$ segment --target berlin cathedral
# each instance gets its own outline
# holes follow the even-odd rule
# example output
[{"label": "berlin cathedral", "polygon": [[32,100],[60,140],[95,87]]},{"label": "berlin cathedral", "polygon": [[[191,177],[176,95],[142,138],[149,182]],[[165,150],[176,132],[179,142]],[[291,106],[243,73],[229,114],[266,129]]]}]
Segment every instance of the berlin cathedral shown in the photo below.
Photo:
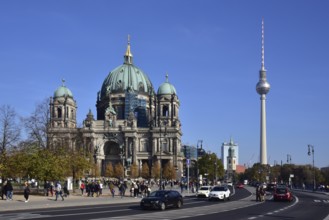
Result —
[{"label": "berlin cathedral", "polygon": [[179,178],[183,171],[183,155],[181,151],[181,138],[182,134],[179,113],[180,102],[177,95],[175,87],[168,81],[168,74],[165,82],[160,85],[156,94],[150,79],[141,69],[134,65],[129,40],[124,57],[124,62],[109,73],[104,80],[100,90],[97,94],[96,107],[97,115],[96,119],[91,110],[88,112],[81,128],[77,128],[76,114],[78,105],[70,89],[66,87],[64,83],[56,90],[50,100],[50,125],[48,136],[50,147],[59,144],[75,149],[80,141],[76,137],[80,137],[84,149],[92,153],[101,175],[104,176],[106,166],[110,163],[114,164],[123,163],[125,170],[125,176],[129,178],[131,165],[136,164],[141,172],[142,165],[147,163],[151,171],[154,163],[161,163],[162,168],[169,162],[175,169]]}]

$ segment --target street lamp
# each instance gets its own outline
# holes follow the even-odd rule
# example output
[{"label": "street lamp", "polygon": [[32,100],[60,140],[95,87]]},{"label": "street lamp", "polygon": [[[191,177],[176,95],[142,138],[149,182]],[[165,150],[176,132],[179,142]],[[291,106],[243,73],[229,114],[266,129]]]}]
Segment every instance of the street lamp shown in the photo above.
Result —
[{"label": "street lamp", "polygon": [[197,145],[196,160],[196,175],[197,183],[196,190],[198,193],[198,188],[200,187],[198,187],[200,183],[199,178],[199,169],[198,165],[199,151],[199,142],[200,144],[200,149],[202,149],[202,146],[203,140],[199,140],[197,141]]},{"label": "street lamp", "polygon": [[[161,135],[162,133],[161,120],[159,126],[160,124],[160,190],[163,189],[162,186],[162,149],[163,151],[162,146],[162,139]],[[167,134],[167,120],[166,118],[163,122],[165,127],[165,131],[164,135],[166,138]]]},{"label": "street lamp", "polygon": [[94,149],[94,154],[93,154],[95,166],[95,178],[96,180],[96,176],[97,164],[97,158],[99,150],[99,146],[97,144]]},{"label": "street lamp", "polygon": [[308,154],[310,157],[312,153],[313,168],[313,191],[315,191],[315,183],[316,185],[315,180],[315,174],[314,159],[314,146],[309,144],[308,147]]},{"label": "street lamp", "polygon": [[290,164],[291,164],[291,161],[292,159],[290,154],[287,154],[287,163]]},{"label": "street lamp", "polygon": [[214,159],[216,160],[215,163],[215,176],[214,174],[215,178],[214,185],[217,185],[217,157]]},{"label": "street lamp", "polygon": [[121,153],[120,151],[120,157],[122,161],[123,171],[123,172],[122,179],[123,177],[122,181],[124,182],[125,174],[125,153],[123,145],[120,145],[120,149]]}]

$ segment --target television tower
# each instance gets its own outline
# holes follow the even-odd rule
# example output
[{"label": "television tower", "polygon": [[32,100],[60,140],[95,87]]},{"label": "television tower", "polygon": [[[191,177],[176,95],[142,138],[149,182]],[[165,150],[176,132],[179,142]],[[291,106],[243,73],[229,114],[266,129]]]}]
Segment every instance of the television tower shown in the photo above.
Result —
[{"label": "television tower", "polygon": [[270,88],[270,84],[267,82],[266,77],[266,72],[264,64],[264,19],[262,19],[262,38],[261,59],[261,68],[259,72],[259,81],[256,86],[256,90],[259,95],[260,95],[261,105],[260,129],[260,164],[267,164],[267,151],[266,130],[266,94],[269,92]]}]

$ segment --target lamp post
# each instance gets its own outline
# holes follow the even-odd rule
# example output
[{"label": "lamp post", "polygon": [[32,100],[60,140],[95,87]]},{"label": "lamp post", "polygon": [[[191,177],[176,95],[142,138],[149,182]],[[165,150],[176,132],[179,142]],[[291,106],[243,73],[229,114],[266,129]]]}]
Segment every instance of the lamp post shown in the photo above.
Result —
[{"label": "lamp post", "polygon": [[308,154],[310,157],[312,153],[313,170],[313,191],[315,191],[315,184],[316,186],[315,179],[315,174],[314,159],[314,146],[309,144],[308,147]]},{"label": "lamp post", "polygon": [[[159,186],[160,190],[163,189],[162,184],[162,177],[163,179],[162,174],[162,149],[163,151],[162,146],[162,135],[161,137],[162,132],[161,121],[160,122],[160,188]],[[167,120],[166,118],[163,122],[165,127],[165,131],[164,135],[166,138],[167,134]]]},{"label": "lamp post", "polygon": [[287,163],[290,164],[291,164],[291,161],[292,159],[290,154],[287,154]]},{"label": "lamp post", "polygon": [[100,146],[96,145],[94,151],[93,158],[94,156],[95,170],[95,178],[96,180],[96,176],[97,164],[97,157],[98,155],[99,147]]},{"label": "lamp post", "polygon": [[198,193],[199,183],[200,185],[199,174],[198,160],[199,156],[199,143],[201,144],[200,147],[201,150],[202,148],[202,146],[203,140],[198,140],[197,143],[196,159],[196,175],[197,183],[196,190]]},{"label": "lamp post", "polygon": [[217,185],[217,157],[214,159],[216,160],[215,163],[215,173],[214,177],[215,177],[214,185]]},{"label": "lamp post", "polygon": [[120,157],[122,161],[123,171],[122,180],[124,183],[125,173],[125,154],[124,156],[125,153],[123,145],[120,145],[120,149],[121,153],[120,151]]}]

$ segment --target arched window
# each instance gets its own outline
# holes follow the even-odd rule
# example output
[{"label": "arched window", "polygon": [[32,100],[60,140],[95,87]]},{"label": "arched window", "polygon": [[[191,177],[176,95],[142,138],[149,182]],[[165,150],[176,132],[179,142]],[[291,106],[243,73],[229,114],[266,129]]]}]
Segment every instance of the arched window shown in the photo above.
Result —
[{"label": "arched window", "polygon": [[166,105],[164,105],[162,109],[162,116],[168,117],[169,115],[169,107]]},{"label": "arched window", "polygon": [[59,106],[57,109],[57,114],[58,118],[62,118],[62,110]]}]

